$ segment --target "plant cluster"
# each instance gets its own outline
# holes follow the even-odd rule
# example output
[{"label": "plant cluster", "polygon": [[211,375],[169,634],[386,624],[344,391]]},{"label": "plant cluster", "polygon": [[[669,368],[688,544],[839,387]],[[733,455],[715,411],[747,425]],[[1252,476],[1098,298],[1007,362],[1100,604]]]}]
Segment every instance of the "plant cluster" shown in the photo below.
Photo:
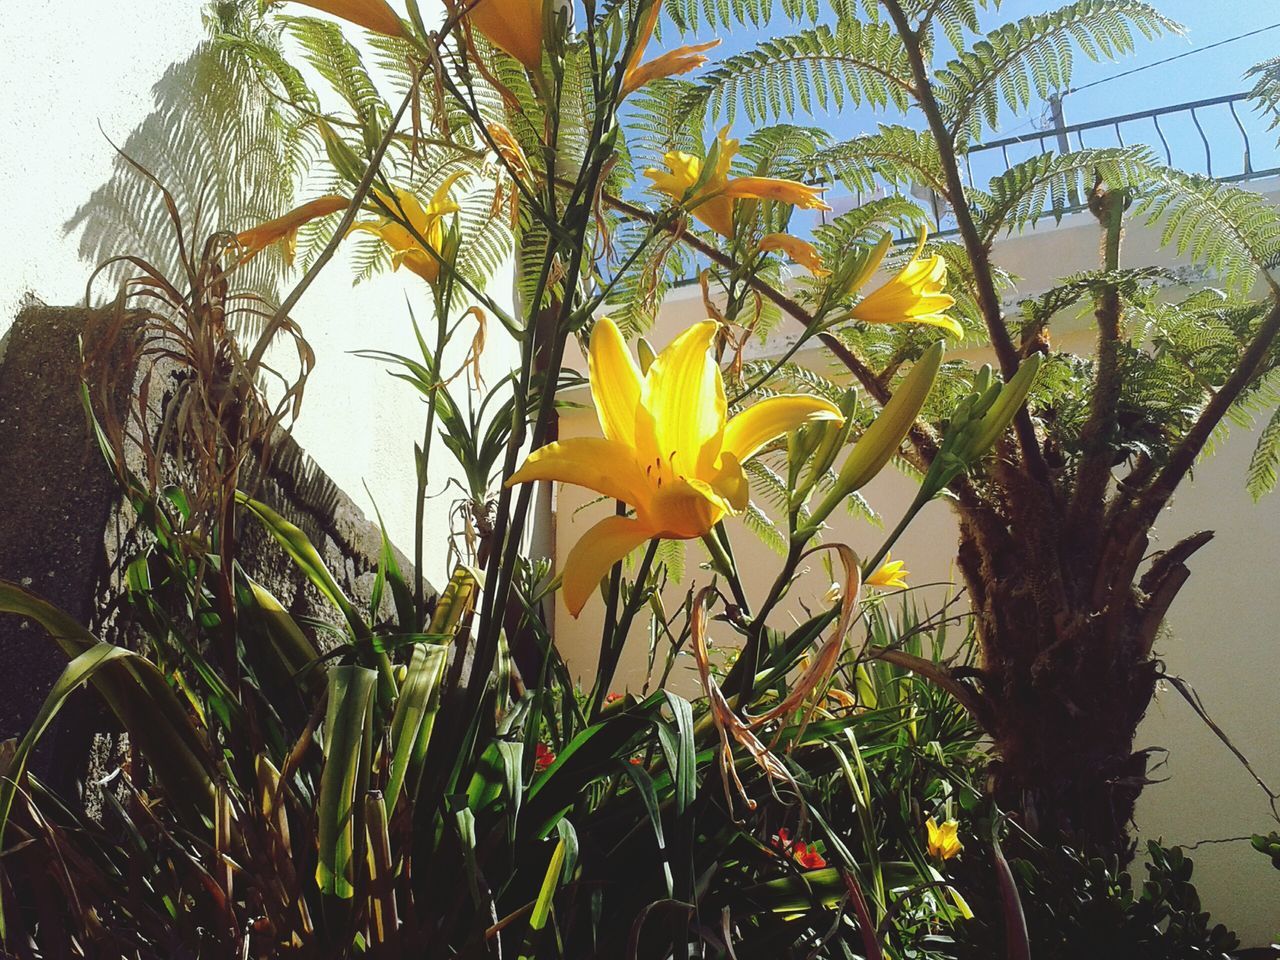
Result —
[{"label": "plant cluster", "polygon": [[[1174,24],[1138,0],[1083,0],[982,33],[975,2],[782,3],[781,15],[810,24],[706,70],[711,40],[651,54],[661,17],[682,31],[774,16],[763,0],[548,3],[514,0],[447,3],[441,23],[379,0],[302,0],[282,5],[216,3],[217,48],[252,82],[276,151],[310,160],[312,199],[195,241],[184,233],[173,194],[159,192],[176,232],[178,275],[134,257],[104,341],[139,343],[129,363],[167,362],[177,385],[154,418],[148,376],[125,417],[110,400],[130,372],[89,343],[86,405],[138,520],[141,547],[127,561],[122,603],[130,644],[106,643],[18,585],[0,583],[0,609],[38,621],[71,660],[0,782],[0,936],[16,955],[415,957],[961,957],[971,943],[1016,958],[1093,906],[1169,949],[1230,944],[1201,918],[1181,855],[1152,848],[1153,877],[1140,898],[1126,887],[1127,822],[1142,774],[1131,736],[1155,685],[1154,636],[1198,542],[1179,544],[1136,577],[1152,521],[1224,418],[1270,408],[1280,308],[1239,294],[1275,259],[1280,216],[1249,194],[1162,168],[1141,148],[1037,157],[976,188],[961,178],[959,157],[1001,114],[1069,83],[1072,49],[1107,58]],[[404,268],[421,280],[416,356],[369,351],[424,402],[412,572],[386,542],[368,606],[346,597],[302,531],[256,497],[251,475],[299,404],[312,359],[293,312],[341,244],[354,245],[358,272]],[[1063,211],[1081,196],[1102,223],[1104,263],[1004,317],[994,238]],[[41,734],[73,690],[91,683],[128,736],[92,815],[85,797],[57,796],[26,768]],[[893,614],[884,595],[908,582],[889,552],[924,504],[941,496],[956,504],[974,616]],[[1218,270],[1229,288],[1169,306],[1152,291],[1156,273],[1119,264],[1121,222],[1129,209],[1165,222],[1165,239]],[[613,505],[557,568],[525,553],[537,482],[580,484]],[[244,568],[238,547],[244,523],[259,524],[334,608],[339,628],[297,621]],[[919,493],[870,558],[827,536],[836,509],[868,510],[859,491],[895,461],[918,477]],[[927,130],[891,125],[848,142],[785,120],[731,137],[735,112],[759,122],[848,102],[923,111]],[[435,596],[422,581],[427,487],[447,455],[461,474],[447,585]],[[959,242],[928,240],[925,209],[900,197],[873,201],[809,230],[831,183],[857,191],[877,181],[929,187],[954,218]],[[589,603],[605,608],[596,672],[577,684],[555,644],[555,593],[574,617]],[[644,336],[670,283],[696,268],[708,316],[655,351]],[[1100,333],[1096,359],[1051,355],[1048,326],[1078,303],[1093,304]],[[740,516],[781,554],[767,592],[749,597],[734,556]],[[237,297],[237,277],[273,256],[305,271],[276,307]],[[652,676],[641,693],[615,694],[621,651],[647,625]],[[603,436],[557,440],[558,408],[585,385]],[[507,338],[519,359],[511,374],[485,386],[479,363],[491,336]],[[999,370],[946,360],[942,337],[988,340]],[[780,358],[752,362],[747,348],[786,318],[799,334]],[[1275,482],[1275,435],[1260,445],[1250,482],[1260,492]],[[691,661],[700,694],[682,698],[664,681]],[[269,385],[280,343],[295,347],[298,372]],[[499,296],[488,278],[507,257],[516,265],[512,297]],[[1057,850],[1061,836],[1102,847],[1104,861]],[[804,574],[825,563],[830,590],[811,598]],[[959,618],[973,628],[955,651],[946,626]],[[987,741],[994,741],[993,799],[984,788]],[[465,363],[451,371],[445,357],[471,334]],[[895,253],[890,233],[906,226],[918,241]],[[695,580],[682,547],[691,540],[702,561]]]}]

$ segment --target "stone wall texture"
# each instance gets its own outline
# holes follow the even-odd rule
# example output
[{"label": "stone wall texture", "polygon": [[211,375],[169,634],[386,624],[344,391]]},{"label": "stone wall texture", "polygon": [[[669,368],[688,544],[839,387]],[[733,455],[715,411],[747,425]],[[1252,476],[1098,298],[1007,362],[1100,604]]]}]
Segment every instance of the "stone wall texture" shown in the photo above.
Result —
[{"label": "stone wall texture", "polygon": [[[3,494],[0,522],[0,578],[19,583],[94,629],[102,627],[102,600],[111,592],[120,556],[126,555],[130,523],[119,487],[96,442],[80,398],[80,335],[93,316],[87,309],[54,307],[27,301],[0,344],[0,490]],[[349,597],[367,605],[381,550],[381,532],[290,437],[278,439],[268,474],[255,494],[306,532]],[[22,735],[66,662],[65,657],[38,626],[14,616],[0,615],[0,740]],[[340,624],[341,618],[258,525],[250,522],[243,529],[239,560],[294,615]],[[80,765],[88,734],[102,723],[95,704],[84,697],[66,713],[38,767],[50,772]],[[409,561],[398,555],[402,571],[410,571]]]}]

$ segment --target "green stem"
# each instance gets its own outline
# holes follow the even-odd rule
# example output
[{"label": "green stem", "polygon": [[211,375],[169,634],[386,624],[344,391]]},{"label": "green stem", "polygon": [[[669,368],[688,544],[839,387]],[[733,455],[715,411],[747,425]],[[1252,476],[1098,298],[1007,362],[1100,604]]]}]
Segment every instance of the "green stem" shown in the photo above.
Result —
[{"label": "green stem", "polygon": [[[647,580],[660,540],[651,539],[639,567],[628,598],[609,638],[608,647],[602,645],[601,658],[592,695],[591,722],[597,720],[614,675],[632,623],[642,604]],[[615,566],[615,575],[620,577],[621,563]]]},{"label": "green stem", "polygon": [[864,580],[873,573],[921,509],[933,499],[933,492],[924,487],[922,487],[898,523],[881,545],[872,558],[863,565],[861,575]]}]

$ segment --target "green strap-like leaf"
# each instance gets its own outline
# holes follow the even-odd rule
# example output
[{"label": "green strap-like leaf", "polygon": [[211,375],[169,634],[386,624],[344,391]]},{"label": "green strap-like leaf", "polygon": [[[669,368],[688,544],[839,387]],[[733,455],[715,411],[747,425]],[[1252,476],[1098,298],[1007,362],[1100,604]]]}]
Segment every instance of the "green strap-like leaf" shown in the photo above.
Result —
[{"label": "green strap-like leaf", "polygon": [[423,643],[415,647],[406,678],[402,685],[392,722],[390,741],[392,752],[387,786],[385,792],[387,810],[393,814],[402,788],[408,783],[411,797],[414,795],[439,708],[440,684],[449,650],[442,646]]},{"label": "green strap-like leaf", "polygon": [[[121,660],[108,660],[106,669],[91,671],[94,686],[148,761],[180,814],[190,817],[193,829],[210,812],[211,766],[208,750],[178,698],[156,666],[146,658],[133,654]],[[39,623],[70,657],[77,657],[99,644],[95,636],[64,612],[15,584],[0,580],[0,611],[27,617]]]},{"label": "green strap-like leaf", "polygon": [[328,701],[324,733],[324,760],[318,810],[319,855],[316,872],[317,882],[323,892],[343,898],[354,896],[354,856],[356,833],[356,799],[363,793],[359,786],[368,779],[368,768],[371,757],[371,729],[373,698],[378,676],[374,670],[352,665],[341,665],[330,668]]}]

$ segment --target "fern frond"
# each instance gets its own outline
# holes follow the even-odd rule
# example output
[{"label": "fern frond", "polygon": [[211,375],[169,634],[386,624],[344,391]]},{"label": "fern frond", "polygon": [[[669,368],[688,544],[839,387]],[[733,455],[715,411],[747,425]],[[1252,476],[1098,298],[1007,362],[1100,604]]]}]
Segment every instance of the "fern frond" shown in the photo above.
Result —
[{"label": "fern frond", "polygon": [[1246,79],[1253,79],[1254,83],[1249,93],[1250,99],[1254,100],[1259,111],[1270,116],[1269,130],[1280,127],[1280,56],[1256,64],[1245,73]]},{"label": "fern frond", "polygon": [[[310,17],[291,17],[282,18],[290,33],[299,45],[306,60],[347,104],[366,133],[366,139],[376,136],[390,121],[390,110],[374,84],[359,52],[346,38],[337,23]],[[370,150],[377,144],[375,140],[366,144]]]},{"label": "fern frond", "polygon": [[751,50],[730,57],[702,76],[686,102],[686,109],[708,111],[712,119],[722,116],[730,123],[741,108],[753,124],[803,111],[809,114],[864,105],[882,107],[892,104],[904,112],[908,107],[910,66],[904,46],[889,24],[845,20],[834,29],[824,24],[792,35],[767,39]]},{"label": "fern frond", "polygon": [[869,201],[837,217],[830,222],[814,229],[814,243],[832,262],[847,255],[850,247],[857,245],[874,245],[884,233],[914,232],[926,217],[925,211],[915,202],[905,197],[894,195]]},{"label": "fern frond", "polygon": [[662,156],[669,151],[676,150],[701,155],[703,151],[703,132],[705,125],[703,112],[690,110],[684,105],[694,86],[690,82],[678,79],[665,79],[647,85],[628,101],[633,111],[627,122],[628,146],[637,167],[661,166]]},{"label": "fern frond", "polygon": [[686,545],[684,540],[664,539],[660,541],[655,557],[655,562],[665,567],[668,581],[672,583],[678,583],[683,581],[686,568]]},{"label": "fern frond", "polygon": [[1033,95],[1043,98],[1070,85],[1074,49],[1081,49],[1091,60],[1113,60],[1134,50],[1134,30],[1150,39],[1165,32],[1182,33],[1182,27],[1142,0],[1077,0],[1053,12],[1031,15],[999,27],[937,71],[935,90],[950,130],[961,140],[976,140],[985,128],[996,129],[1001,106],[1017,112],[1029,106]]},{"label": "fern frond", "polygon": [[817,151],[831,144],[830,135],[822,128],[789,124],[776,124],[753,131],[743,143],[734,165],[736,170],[746,175],[791,176],[796,170],[805,168]]},{"label": "fern frond", "polygon": [[817,151],[794,174],[801,177],[823,179],[844,184],[851,192],[871,190],[878,180],[900,187],[925,186],[940,193],[945,190],[945,179],[935,141],[929,133],[898,125],[881,125],[876,133],[862,135]]},{"label": "fern frond", "polygon": [[[311,156],[309,135],[280,112],[279,104],[261,86],[255,66],[235,48],[220,42],[206,41],[190,57],[169,67],[153,89],[155,108],[121,145],[123,153],[150,171],[174,196],[190,234],[185,242],[198,247],[213,232],[238,230],[281,213],[292,204],[296,183]],[[69,233],[80,229],[79,256],[95,264],[124,253],[140,256],[168,276],[182,276],[175,240],[162,195],[127,162],[119,158],[111,177],[91,194],[63,226]],[[277,250],[258,256],[236,274],[237,287],[274,301],[285,266]],[[113,287],[118,274],[103,278],[101,290]],[[266,43],[261,44],[262,57],[269,56]]]},{"label": "fern frond", "polygon": [[1275,489],[1280,472],[1280,408],[1276,408],[1260,435],[1250,460],[1246,476],[1246,488],[1255,501]]},{"label": "fern frond", "polygon": [[980,33],[978,10],[1000,5],[998,0],[904,0],[902,7],[917,32],[940,27],[953,48],[960,49],[963,44],[965,32]]},{"label": "fern frond", "polygon": [[742,516],[743,524],[755,534],[764,545],[780,556],[785,555],[787,548],[787,538],[767,514],[753,503],[749,503]]},{"label": "fern frond", "polygon": [[1162,221],[1161,242],[1215,269],[1230,288],[1244,290],[1254,282],[1259,271],[1272,268],[1280,257],[1280,211],[1260,195],[1201,176],[1166,168],[1156,168],[1135,205],[1135,213],[1146,216],[1148,224]]},{"label": "fern frond", "polygon": [[986,241],[990,243],[1002,230],[1009,233],[1032,226],[1045,214],[1051,213],[1058,222],[1071,204],[1070,197],[1085,197],[1093,185],[1093,178],[1098,175],[1109,189],[1120,189],[1138,185],[1155,163],[1150,149],[1144,146],[1097,149],[1087,149],[1059,155],[1043,153],[1015,165],[991,180],[987,195],[970,197]]},{"label": "fern frond", "polygon": [[1020,311],[1029,324],[1044,325],[1055,315],[1087,298],[1096,296],[1106,289],[1116,289],[1126,303],[1138,297],[1141,289],[1163,281],[1171,283],[1176,281],[1176,275],[1168,269],[1156,267],[1145,267],[1106,271],[1100,270],[1074,274],[1059,281],[1053,288],[1037,296],[1019,302]]},{"label": "fern frond", "polygon": [[[827,12],[818,0],[779,0],[775,11],[774,0],[667,0],[662,8],[681,33],[689,33],[702,29],[730,29],[736,25],[758,28],[765,26],[779,13],[790,21],[806,20],[812,22]],[[858,0],[841,0],[842,4],[851,9]],[[874,7],[875,0],[863,0],[864,7]]]}]

